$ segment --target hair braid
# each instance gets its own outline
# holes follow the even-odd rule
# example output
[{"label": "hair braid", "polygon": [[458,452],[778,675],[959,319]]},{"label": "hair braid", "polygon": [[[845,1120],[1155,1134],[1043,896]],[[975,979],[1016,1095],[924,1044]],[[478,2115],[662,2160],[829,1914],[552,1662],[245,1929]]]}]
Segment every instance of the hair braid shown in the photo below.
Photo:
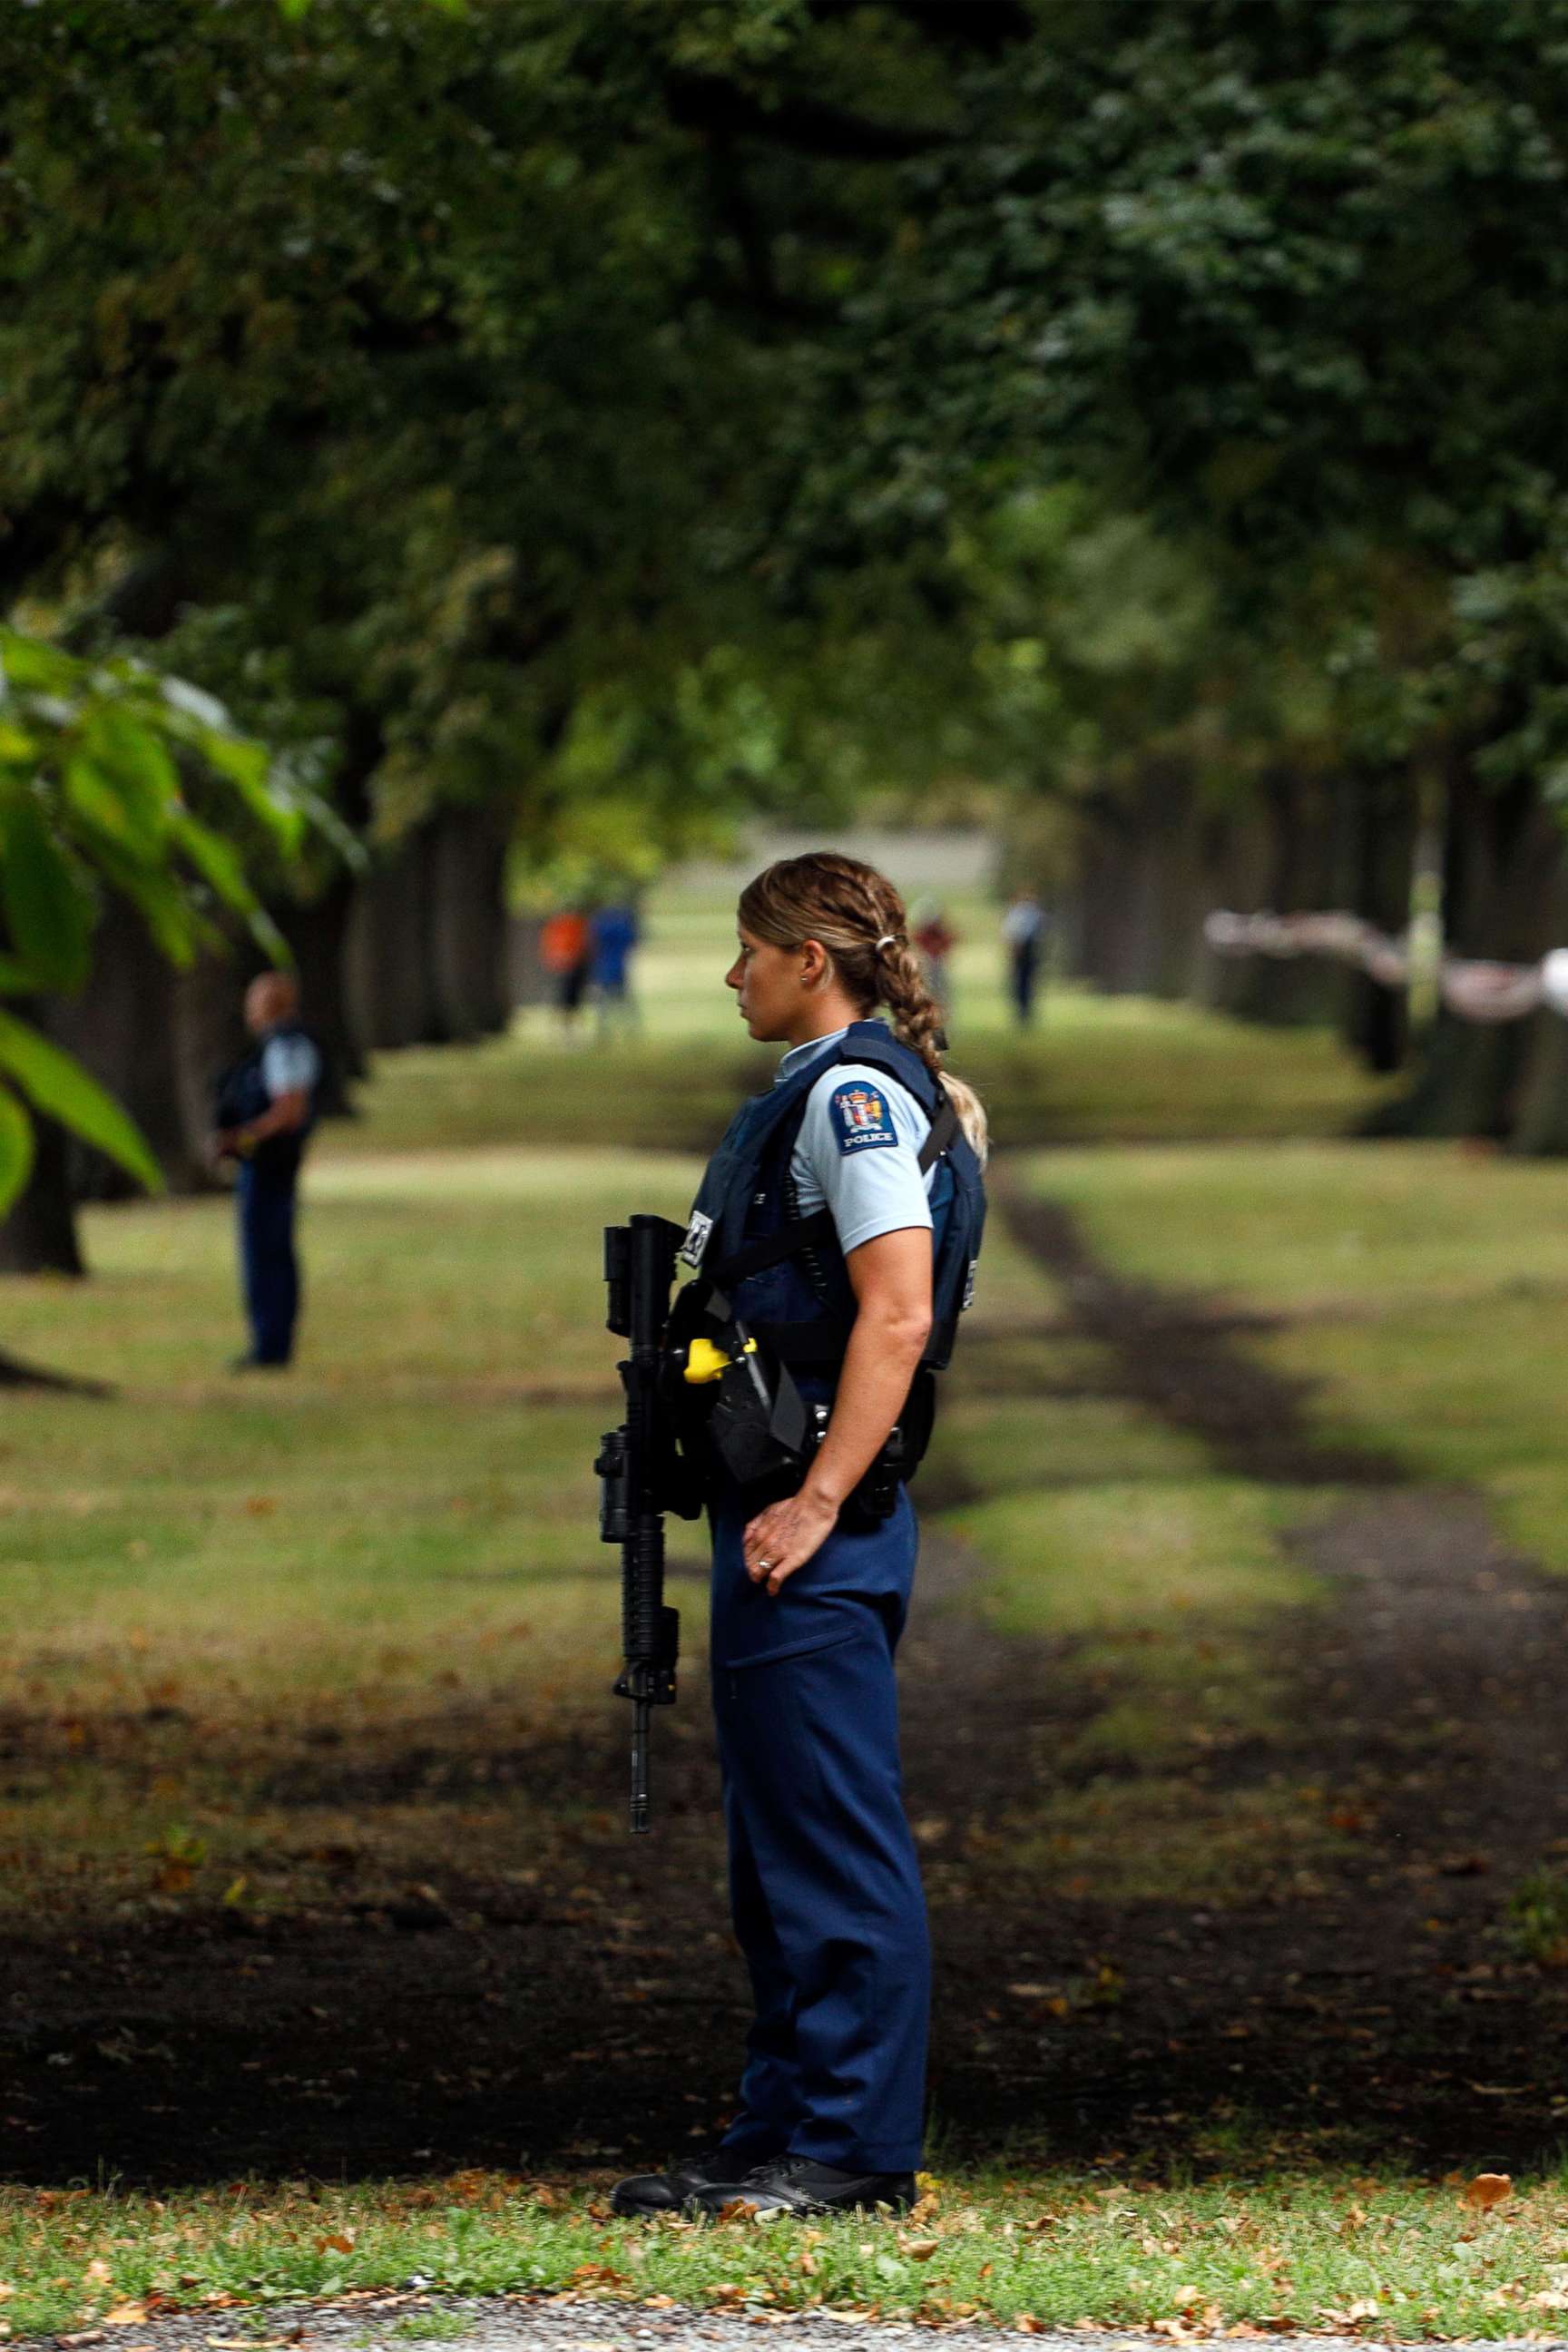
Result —
[{"label": "hair braid", "polygon": [[826,851],[775,862],[748,885],[739,902],[740,919],[758,937],[791,949],[812,938],[826,949],[845,988],[868,1017],[879,1003],[887,1006],[895,1035],[917,1053],[952,1096],[964,1132],[983,1162],[989,1148],[985,1112],[973,1088],[943,1069],[944,1035],[941,1007],[931,994],[922,969],[906,937],[907,914],[902,898],[888,877],[864,861]]},{"label": "hair braid", "polygon": [[917,957],[900,933],[890,944],[876,953],[880,1001],[889,1007],[895,1034],[919,1053],[934,1074],[941,1076],[945,1041],[941,1008],[931,993]]}]

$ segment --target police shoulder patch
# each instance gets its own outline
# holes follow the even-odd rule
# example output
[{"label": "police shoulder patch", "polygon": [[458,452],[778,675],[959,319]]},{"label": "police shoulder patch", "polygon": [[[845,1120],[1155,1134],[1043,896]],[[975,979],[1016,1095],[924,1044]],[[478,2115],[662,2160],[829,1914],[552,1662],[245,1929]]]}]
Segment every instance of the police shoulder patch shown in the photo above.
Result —
[{"label": "police shoulder patch", "polygon": [[836,1088],[830,1099],[829,1113],[832,1130],[841,1154],[855,1153],[880,1146],[897,1147],[898,1139],[886,1097],[874,1087],[853,1082]]}]

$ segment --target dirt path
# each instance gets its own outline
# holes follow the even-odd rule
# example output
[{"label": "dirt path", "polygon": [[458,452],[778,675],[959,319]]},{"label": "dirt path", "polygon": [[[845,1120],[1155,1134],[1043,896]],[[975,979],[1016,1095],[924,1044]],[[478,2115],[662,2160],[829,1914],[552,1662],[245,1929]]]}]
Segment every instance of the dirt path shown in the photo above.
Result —
[{"label": "dirt path", "polygon": [[[997,1834],[1035,1770],[1049,1788],[1063,1735],[1103,1703],[1066,1643],[1009,1643],[953,1605],[976,1566],[953,1542],[928,1538],[904,1669],[907,1780],[927,1865],[939,1966],[933,2085],[945,2157],[1074,2158],[1126,2172],[1215,2163],[1242,2125],[1278,2148],[1420,2168],[1523,2168],[1568,2132],[1563,2067],[1568,1979],[1510,1961],[1497,1926],[1506,1892],[1568,1828],[1562,1679],[1568,1591],[1494,1544],[1474,1496],[1413,1485],[1397,1462],[1317,1444],[1305,1392],[1258,1361],[1246,1321],[1114,1276],[1063,1213],[1003,1192],[1016,1231],[1064,1283],[1074,1328],[1110,1349],[1118,1392],[1205,1441],[1229,1474],[1352,1491],[1296,1540],[1342,1598],[1303,1627],[1294,1706],[1275,1739],[1193,1762],[1194,1805],[1218,1787],[1306,1771],[1334,1790],[1347,1833],[1342,1855],[1311,1890],[1222,1909],[1039,1894]],[[379,1808],[429,1797],[428,1853],[397,1901],[360,1899],[348,1864],[338,1899],[265,1919],[171,1904],[70,1936],[45,1918],[1,1949],[0,2091],[9,2177],[44,2185],[117,2172],[127,2186],[301,2173],[331,2178],[480,2166],[612,2171],[707,2136],[724,2109],[747,2008],[725,1921],[716,1782],[699,1686],[658,1728],[658,1836],[634,1845],[622,1832],[624,1724],[610,1705],[577,1735],[519,1745],[476,1713],[371,1755],[302,1748],[268,1790],[275,1803],[351,1805],[372,1826]],[[488,1853],[461,1832],[463,1800],[511,1790],[554,1823],[538,1852]],[[1026,1993],[1029,1984],[1105,1982],[1117,1998],[1083,1997],[1058,2016]]]},{"label": "dirt path", "polygon": [[[1321,1442],[1312,1428],[1310,1384],[1284,1379],[1244,1344],[1267,1320],[1226,1315],[1199,1297],[1124,1280],[1098,1260],[1065,1209],[1003,1193],[1012,1230],[1061,1282],[1073,1329],[1111,1350],[1116,1391],[1206,1442],[1218,1468],[1265,1482],[1354,1488],[1351,1499],[1297,1530],[1291,1546],[1339,1594],[1294,1659],[1295,1707],[1269,1748],[1221,1760],[1209,1772],[1256,1778],[1295,1765],[1331,1788],[1353,1845],[1315,1897],[1256,1914],[1190,1915],[1163,1931],[1181,1960],[1160,2074],[1172,2106],[1194,2116],[1211,2104],[1215,2074],[1237,2075],[1245,2101],[1298,2125],[1315,2116],[1358,2157],[1434,2166],[1542,2161],[1568,2134],[1568,1981],[1513,1959],[1499,1925],[1508,1892],[1551,1852],[1568,1853],[1568,1712],[1562,1695],[1568,1588],[1500,1545],[1474,1493],[1412,1483],[1399,1460]],[[1133,2118],[1131,2064],[1109,2098]]]}]

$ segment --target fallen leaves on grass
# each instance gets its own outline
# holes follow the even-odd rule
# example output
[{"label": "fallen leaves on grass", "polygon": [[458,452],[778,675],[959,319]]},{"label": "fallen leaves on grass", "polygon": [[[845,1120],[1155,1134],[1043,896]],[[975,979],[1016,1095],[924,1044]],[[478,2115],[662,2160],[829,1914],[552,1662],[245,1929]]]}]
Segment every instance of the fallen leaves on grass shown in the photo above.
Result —
[{"label": "fallen leaves on grass", "polygon": [[[1199,2308],[1185,2308],[1177,2316],[1156,2319],[1152,2326],[1152,2332],[1179,2344],[1202,2340],[1219,2332],[1224,2318],[1216,2305],[1210,2304]],[[1191,2290],[1194,2297],[1200,2296],[1200,2290]]]},{"label": "fallen leaves on grass", "polygon": [[1462,2190],[1460,2201],[1467,2209],[1477,2211],[1489,2210],[1504,2201],[1511,2195],[1513,2184],[1510,2175],[1492,2173],[1481,2173],[1472,2178]]}]

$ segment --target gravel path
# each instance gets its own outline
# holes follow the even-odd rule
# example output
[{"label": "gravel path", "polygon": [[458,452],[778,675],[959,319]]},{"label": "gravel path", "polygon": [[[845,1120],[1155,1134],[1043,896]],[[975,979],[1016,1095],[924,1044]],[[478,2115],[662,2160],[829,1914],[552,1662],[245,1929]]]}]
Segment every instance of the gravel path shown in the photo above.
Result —
[{"label": "gravel path", "polygon": [[[870,2323],[852,2313],[824,2312],[803,2316],[732,2316],[679,2308],[655,2312],[599,2302],[524,2297],[451,2298],[408,2291],[366,2294],[333,2305],[275,2305],[267,2335],[233,2334],[211,2313],[150,2324],[136,2330],[134,2347],[103,2328],[29,2342],[62,2346],[117,2345],[119,2352],[290,2352],[336,2345],[359,2352],[398,2352],[421,2337],[399,2335],[400,2323],[441,2315],[463,2325],[461,2333],[424,2337],[454,2352],[658,2352],[658,2347],[710,2347],[717,2352],[754,2352],[760,2337],[782,2352],[852,2352],[873,2344],[931,2340],[993,2352],[1025,2347],[1034,2352],[1170,2352],[1172,2337],[1131,2331],[1066,2330],[1029,2333],[965,2324],[937,2330],[910,2324]],[[1342,2352],[1380,2339],[1268,2334],[1251,2337],[1285,2352]],[[1546,2338],[1487,2338],[1488,2352],[1528,2340],[1533,2352],[1544,2352]],[[1468,2352],[1473,2339],[1453,2339],[1445,2352]]]}]

